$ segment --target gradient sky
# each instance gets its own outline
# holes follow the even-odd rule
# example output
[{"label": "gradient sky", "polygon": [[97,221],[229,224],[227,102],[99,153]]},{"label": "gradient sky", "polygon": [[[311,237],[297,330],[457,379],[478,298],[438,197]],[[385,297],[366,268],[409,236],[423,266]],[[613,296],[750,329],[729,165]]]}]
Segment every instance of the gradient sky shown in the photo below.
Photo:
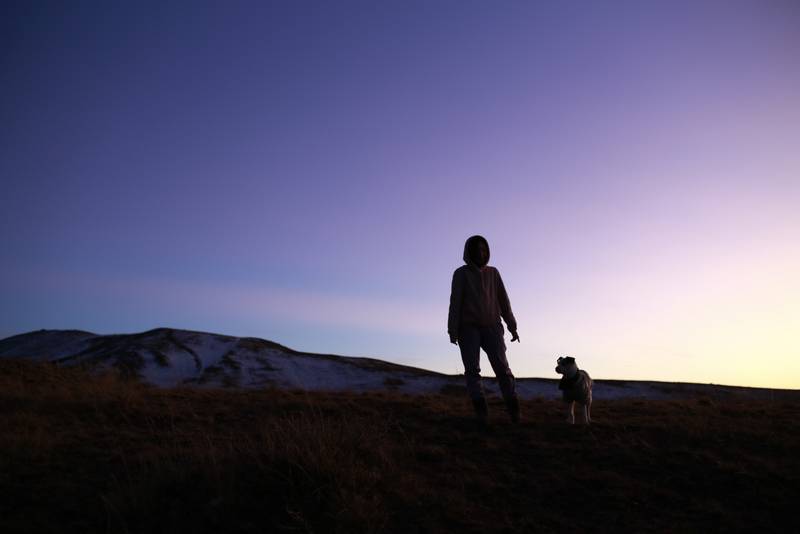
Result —
[{"label": "gradient sky", "polygon": [[520,326],[521,344],[509,345],[508,358],[515,375],[553,377],[556,356],[571,355],[596,378],[647,379],[800,388],[800,2],[755,0],[708,2],[125,2],[3,2],[0,8],[0,251],[0,337],[42,328],[74,328],[100,333],[125,333],[165,326],[271,339],[299,350],[375,357],[450,373],[463,372],[457,347],[450,345],[445,331],[450,282],[468,235],[487,236]]}]

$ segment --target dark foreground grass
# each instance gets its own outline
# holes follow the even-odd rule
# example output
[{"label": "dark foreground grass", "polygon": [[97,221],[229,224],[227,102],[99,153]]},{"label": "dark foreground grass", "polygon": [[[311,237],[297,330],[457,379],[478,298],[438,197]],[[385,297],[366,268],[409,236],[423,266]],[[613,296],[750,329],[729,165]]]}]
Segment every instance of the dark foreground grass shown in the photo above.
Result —
[{"label": "dark foreground grass", "polygon": [[508,424],[499,401],[493,401],[490,428],[475,427],[465,398],[458,396],[402,396],[394,394],[331,394],[272,391],[254,392],[182,389],[160,390],[106,376],[94,378],[81,370],[4,360],[0,364],[0,532],[344,532],[719,531],[762,530],[795,524],[793,512],[800,502],[800,401],[621,401],[596,403],[592,428],[565,425],[560,402],[523,401],[523,424]]}]

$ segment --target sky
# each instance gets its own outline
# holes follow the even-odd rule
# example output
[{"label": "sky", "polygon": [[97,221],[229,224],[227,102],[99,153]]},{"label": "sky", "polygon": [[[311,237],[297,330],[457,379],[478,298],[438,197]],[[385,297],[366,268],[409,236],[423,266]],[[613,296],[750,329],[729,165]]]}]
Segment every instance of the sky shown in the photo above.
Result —
[{"label": "sky", "polygon": [[508,359],[515,376],[555,377],[555,358],[569,354],[595,378],[676,381],[800,389],[800,4],[792,0],[528,2],[289,2],[2,2],[0,21],[0,338],[37,329],[79,329],[107,335],[167,327],[266,338],[302,351],[374,357],[452,374],[464,372],[457,347],[449,343],[446,326],[452,272],[462,264],[463,242],[472,234],[485,235],[512,302],[522,342],[508,345]]}]

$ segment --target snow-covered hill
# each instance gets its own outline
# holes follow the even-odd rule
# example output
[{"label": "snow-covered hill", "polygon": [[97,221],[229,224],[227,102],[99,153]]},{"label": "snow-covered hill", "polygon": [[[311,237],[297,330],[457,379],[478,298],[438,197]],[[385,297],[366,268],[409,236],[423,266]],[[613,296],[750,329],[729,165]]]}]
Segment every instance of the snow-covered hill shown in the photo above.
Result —
[{"label": "snow-covered hill", "polygon": [[[374,359],[303,353],[263,339],[165,328],[157,328],[146,332],[131,334],[99,335],[79,330],[40,330],[0,339],[0,357],[28,358],[67,365],[84,364],[100,370],[114,368],[156,386],[169,387],[181,385],[254,388],[273,387],[290,389],[368,391],[388,390],[411,394],[446,393],[466,395],[463,376],[443,374]],[[595,380],[594,399],[630,397],[660,399],[701,395],[714,396],[743,395],[763,398],[794,393],[762,389],[693,384],[604,380]],[[557,379],[523,378],[517,381],[519,395],[524,398],[558,398]],[[488,376],[484,383],[488,393],[499,394],[495,381]]]},{"label": "snow-covered hill", "polygon": [[390,389],[412,392],[437,392],[449,385],[461,385],[459,378],[372,359],[302,353],[267,340],[165,328],[132,334],[100,335],[74,330],[40,330],[0,340],[0,357],[17,357],[56,362],[65,365],[83,364],[100,369],[117,368],[126,375],[138,377],[151,384],[165,387],[189,385],[255,388],[267,387],[292,388],[315,390],[369,390]]}]

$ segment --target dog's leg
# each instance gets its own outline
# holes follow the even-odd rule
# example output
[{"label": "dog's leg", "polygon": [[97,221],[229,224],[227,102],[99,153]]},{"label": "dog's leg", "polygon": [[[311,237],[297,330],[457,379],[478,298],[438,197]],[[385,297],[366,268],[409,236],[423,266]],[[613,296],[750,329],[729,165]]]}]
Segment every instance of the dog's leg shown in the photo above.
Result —
[{"label": "dog's leg", "polygon": [[575,403],[576,402],[572,401],[568,403],[568,407],[567,422],[570,424],[574,424],[575,420],[574,411],[574,405]]},{"label": "dog's leg", "polygon": [[584,424],[590,424],[590,417],[589,413],[590,405],[589,403],[582,405],[583,411],[583,420]]},{"label": "dog's leg", "polygon": [[591,423],[591,411],[592,401],[590,397],[588,404],[587,405],[586,412],[588,423]]}]

